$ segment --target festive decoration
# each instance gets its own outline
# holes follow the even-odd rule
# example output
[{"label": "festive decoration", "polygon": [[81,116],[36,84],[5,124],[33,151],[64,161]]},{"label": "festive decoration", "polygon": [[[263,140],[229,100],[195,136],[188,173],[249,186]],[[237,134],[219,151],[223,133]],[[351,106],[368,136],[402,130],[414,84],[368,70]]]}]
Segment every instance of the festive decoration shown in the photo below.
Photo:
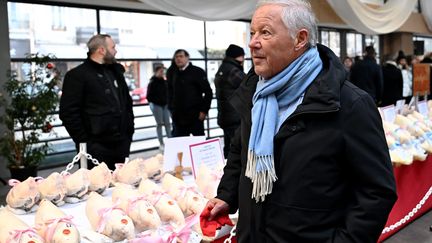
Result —
[{"label": "festive decoration", "polygon": [[28,56],[25,62],[30,66],[29,71],[21,75],[15,71],[10,71],[4,86],[5,94],[0,94],[0,107],[5,108],[5,116],[0,118],[0,122],[4,123],[7,128],[5,133],[0,136],[0,154],[7,159],[9,168],[18,168],[37,167],[47,154],[48,148],[48,143],[40,143],[40,136],[42,132],[50,132],[53,127],[50,123],[53,119],[52,115],[56,110],[59,99],[59,90],[58,85],[61,78],[59,73],[52,61],[55,56],[49,55],[41,55],[36,53]]}]

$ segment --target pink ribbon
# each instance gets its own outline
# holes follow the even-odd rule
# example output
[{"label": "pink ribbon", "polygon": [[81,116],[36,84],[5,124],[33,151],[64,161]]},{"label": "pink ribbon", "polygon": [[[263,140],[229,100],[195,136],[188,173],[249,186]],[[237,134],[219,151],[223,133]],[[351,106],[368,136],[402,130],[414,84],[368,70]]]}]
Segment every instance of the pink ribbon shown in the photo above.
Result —
[{"label": "pink ribbon", "polygon": [[6,241],[6,243],[16,242],[20,242],[22,236],[26,233],[32,233],[37,236],[37,235],[36,231],[32,228],[26,228],[28,229],[20,230],[14,230],[11,232],[9,232],[10,236]]},{"label": "pink ribbon", "polygon": [[167,242],[170,243],[174,241],[174,240],[178,238],[182,241],[180,242],[188,242],[190,235],[191,231],[191,227],[195,224],[198,223],[199,217],[199,215],[197,214],[189,216],[185,220],[185,224],[184,226],[180,231],[176,232],[174,227],[170,225],[168,226],[167,227],[168,231],[172,232],[167,239],[166,243]]},{"label": "pink ribbon", "polygon": [[69,215],[64,217],[52,219],[45,221],[45,224],[49,226],[46,227],[48,228],[45,234],[45,237],[46,241],[51,242],[53,236],[56,228],[57,228],[58,223],[62,222],[74,225],[72,221],[71,221],[73,218],[73,216]]},{"label": "pink ribbon", "polygon": [[140,201],[147,201],[148,196],[146,195],[141,195],[143,196],[139,196],[132,199],[128,199],[128,204],[126,212],[128,215],[130,211],[135,207],[137,202]]},{"label": "pink ribbon", "polygon": [[175,200],[178,200],[180,198],[184,198],[187,192],[187,191],[191,191],[199,195],[201,194],[197,191],[196,187],[192,186],[182,186],[180,187],[179,188],[179,193],[176,195]]},{"label": "pink ribbon", "polygon": [[14,179],[9,179],[8,184],[10,184],[8,185],[12,187],[16,186],[16,185],[21,183],[21,181]]},{"label": "pink ribbon", "polygon": [[169,195],[165,192],[157,191],[153,191],[152,194],[154,197],[154,198],[151,203],[153,206],[157,204],[162,197],[162,196],[167,195]]},{"label": "pink ribbon", "polygon": [[101,233],[105,227],[110,215],[113,211],[114,210],[119,210],[124,214],[123,210],[122,209],[118,207],[119,203],[120,202],[118,202],[114,203],[111,207],[105,208],[101,208],[103,209],[98,210],[98,214],[100,218],[97,226],[97,230],[95,230],[99,233]]},{"label": "pink ribbon", "polygon": [[137,237],[133,239],[128,241],[128,243],[166,243],[161,236],[156,236],[152,235],[152,231],[151,230],[147,230],[137,235]]}]

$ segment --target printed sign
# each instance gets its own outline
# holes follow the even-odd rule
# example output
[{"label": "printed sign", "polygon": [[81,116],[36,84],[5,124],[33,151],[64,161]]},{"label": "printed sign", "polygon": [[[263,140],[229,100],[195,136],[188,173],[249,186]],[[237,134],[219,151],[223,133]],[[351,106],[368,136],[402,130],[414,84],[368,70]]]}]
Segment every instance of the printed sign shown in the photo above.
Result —
[{"label": "printed sign", "polygon": [[414,64],[413,67],[413,95],[422,96],[430,93],[430,65],[428,64]]},{"label": "printed sign", "polygon": [[186,136],[184,137],[177,137],[169,138],[165,140],[164,160],[163,171],[173,171],[175,167],[179,165],[178,156],[177,158],[178,153],[182,153],[182,167],[190,167],[191,165],[189,145],[199,143],[205,141],[206,137],[204,136]]},{"label": "printed sign", "polygon": [[194,178],[196,178],[196,172],[201,164],[205,164],[211,171],[216,171],[224,166],[224,159],[222,147],[219,138],[208,140],[207,141],[195,144],[189,145],[193,172]]}]

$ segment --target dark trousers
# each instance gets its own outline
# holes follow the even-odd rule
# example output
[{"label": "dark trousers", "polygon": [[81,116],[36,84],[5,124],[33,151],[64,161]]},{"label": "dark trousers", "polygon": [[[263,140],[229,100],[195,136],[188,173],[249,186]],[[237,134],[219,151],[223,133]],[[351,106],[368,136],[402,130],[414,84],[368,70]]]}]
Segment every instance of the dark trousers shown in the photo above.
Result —
[{"label": "dark trousers", "polygon": [[230,126],[232,127],[227,127],[223,129],[224,135],[224,147],[223,149],[224,153],[224,157],[227,158],[230,150],[231,139],[234,137],[235,132],[238,127],[239,126]]},{"label": "dark trousers", "polygon": [[191,134],[195,136],[200,136],[205,135],[204,130],[204,122],[199,120],[196,120],[194,123],[186,125],[181,125],[177,123],[173,122],[173,130],[172,135],[173,137],[188,136]]},{"label": "dark trousers", "polygon": [[[96,159],[100,163],[105,162],[110,170],[115,170],[115,163],[125,163],[125,158],[129,156],[130,150],[131,141],[128,139],[118,141],[113,142],[109,142],[91,141],[87,142],[87,152],[91,157]],[[92,161],[88,159],[87,164],[88,170],[95,166]],[[77,148],[79,152],[79,145],[78,143]]]}]

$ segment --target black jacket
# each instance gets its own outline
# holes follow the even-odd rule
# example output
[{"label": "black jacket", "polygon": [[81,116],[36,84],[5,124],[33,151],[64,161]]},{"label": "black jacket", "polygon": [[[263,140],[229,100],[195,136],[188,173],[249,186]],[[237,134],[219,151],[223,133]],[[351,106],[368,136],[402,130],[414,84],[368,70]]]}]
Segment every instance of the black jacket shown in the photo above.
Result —
[{"label": "black jacket", "polygon": [[165,106],[167,103],[167,83],[165,79],[159,78],[153,75],[147,87],[147,95],[146,97],[149,103],[150,102],[160,106]]},{"label": "black jacket", "polygon": [[403,95],[403,79],[401,70],[396,66],[396,63],[387,63],[382,66],[382,70],[384,83],[384,88],[382,101],[381,106],[395,105],[397,100],[402,99]]},{"label": "black jacket", "polygon": [[132,108],[132,101],[124,76],[124,67],[120,64],[103,65],[95,62],[89,58],[83,63],[67,72],[64,79],[59,114],[63,124],[76,144],[77,143],[92,141],[106,142],[113,141],[132,140],[132,136],[134,132],[134,116]]},{"label": "black jacket", "polygon": [[231,214],[239,209],[239,220],[237,226],[238,243],[252,242],[319,243],[329,242],[346,243],[376,243],[390,211],[396,199],[395,181],[380,117],[373,101],[368,94],[345,80],[345,71],[337,57],[326,47],[317,45],[323,64],[323,70],[307,90],[303,101],[284,123],[274,138],[267,138],[273,140],[275,167],[278,179],[274,184],[272,193],[261,203],[257,203],[251,197],[252,183],[245,175],[247,153],[251,124],[252,97],[255,91],[258,78],[252,70],[230,101],[241,116],[241,125],[232,143],[230,152],[218,190],[218,197],[229,204]]},{"label": "black jacket", "polygon": [[383,88],[383,84],[382,71],[380,67],[376,62],[374,58],[366,56],[363,60],[355,63],[352,67],[350,71],[350,81],[355,85],[370,94],[378,105],[381,101]]},{"label": "black jacket", "polygon": [[228,98],[233,94],[236,89],[240,86],[241,82],[246,75],[243,71],[243,66],[237,61],[233,58],[227,56],[223,61],[216,74],[214,82],[216,89],[216,93],[218,112],[217,121],[219,126],[223,129],[227,127],[234,126],[238,126],[240,123],[240,118],[238,114],[229,102]]},{"label": "black jacket", "polygon": [[199,119],[199,113],[203,112],[207,114],[210,108],[212,97],[212,91],[208,82],[206,73],[200,68],[192,65],[190,62],[185,70],[178,70],[177,68],[173,68],[171,76],[172,78],[168,79],[168,106],[172,114],[172,119],[175,124],[186,126],[192,124]]}]

